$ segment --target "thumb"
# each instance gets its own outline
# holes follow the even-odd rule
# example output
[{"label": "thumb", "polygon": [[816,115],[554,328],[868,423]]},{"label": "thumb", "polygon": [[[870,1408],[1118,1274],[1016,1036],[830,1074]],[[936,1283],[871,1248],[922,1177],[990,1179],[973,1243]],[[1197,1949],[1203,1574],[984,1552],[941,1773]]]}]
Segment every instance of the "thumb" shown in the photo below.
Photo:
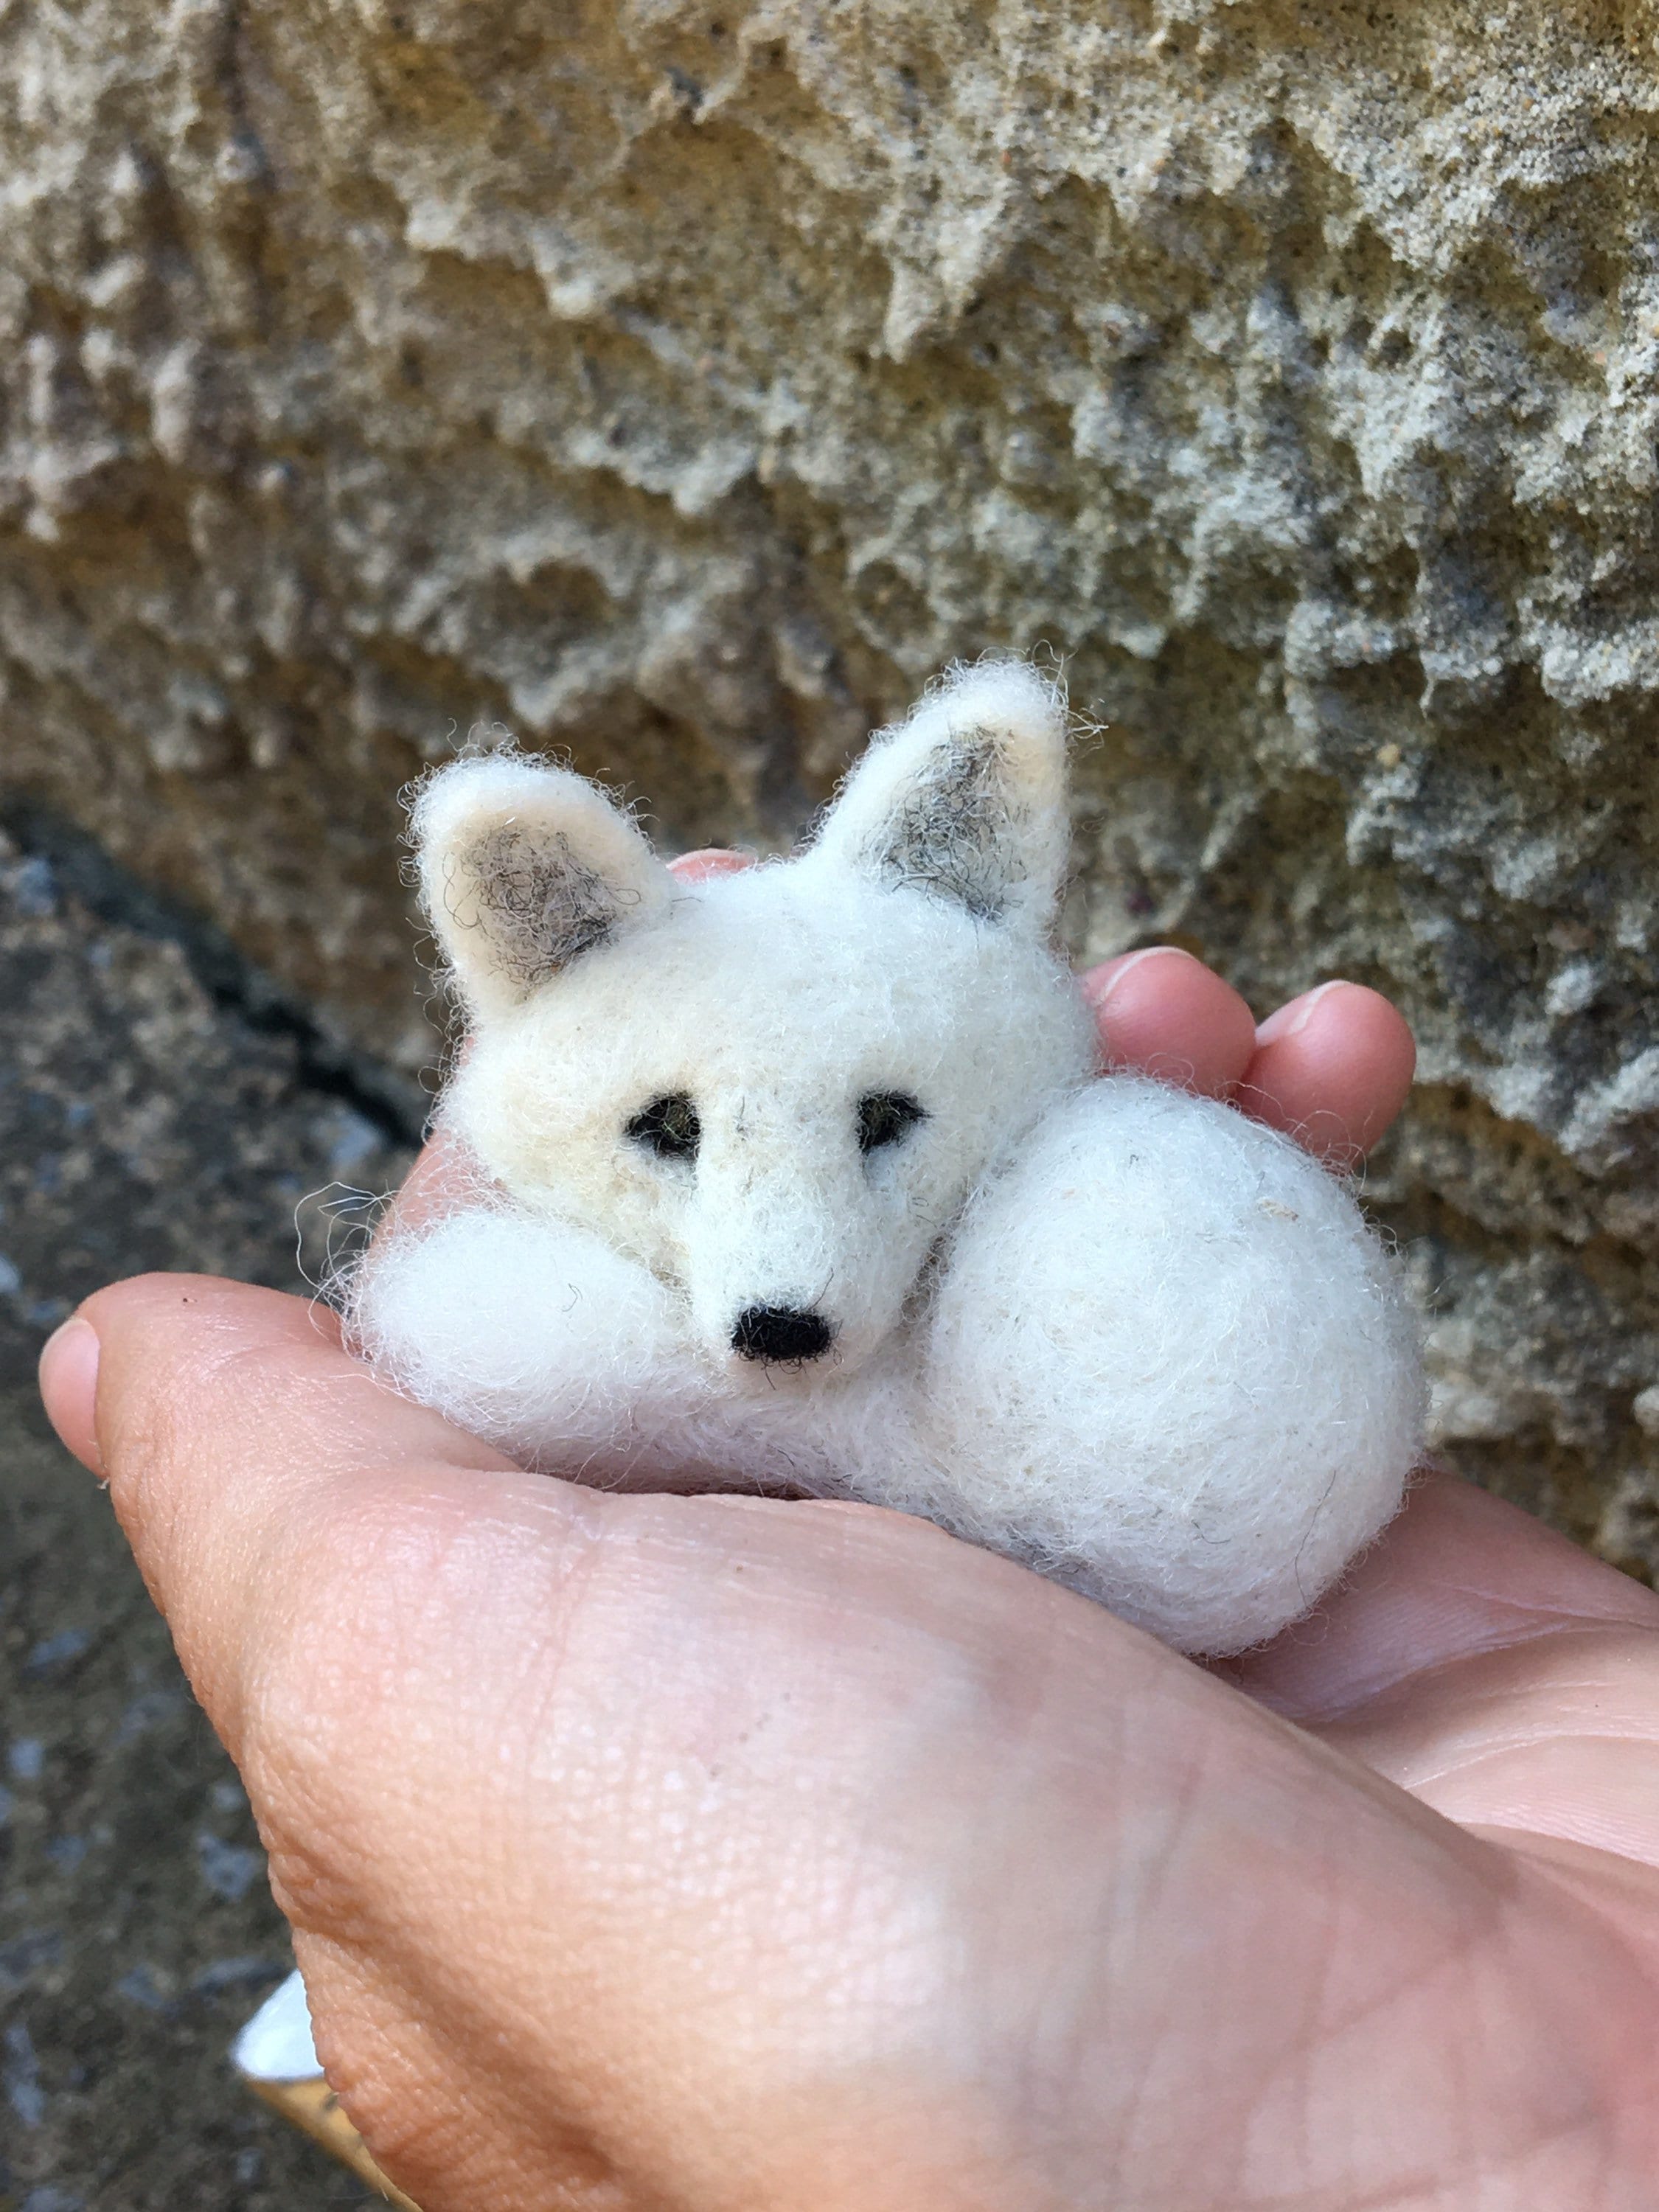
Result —
[{"label": "thumb", "polygon": [[[200,1698],[234,1755],[248,1672],[274,1619],[296,1617],[325,1567],[332,1577],[353,1557],[352,1526],[371,1513],[412,1517],[433,1492],[519,1472],[493,1449],[384,1387],[343,1347],[337,1316],[297,1297],[204,1276],[149,1274],[98,1291],[48,1345],[41,1363],[41,1393],[59,1437],[107,1482],[117,1514]],[[564,1490],[520,1474],[545,1509]]]}]

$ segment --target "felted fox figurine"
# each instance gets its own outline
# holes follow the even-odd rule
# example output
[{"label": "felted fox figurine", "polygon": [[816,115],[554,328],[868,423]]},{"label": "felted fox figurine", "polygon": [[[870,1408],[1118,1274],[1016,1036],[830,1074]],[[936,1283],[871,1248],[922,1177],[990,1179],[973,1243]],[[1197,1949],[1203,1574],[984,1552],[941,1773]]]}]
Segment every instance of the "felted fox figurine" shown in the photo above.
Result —
[{"label": "felted fox figurine", "polygon": [[349,1286],[349,1319],[361,1350],[395,1383],[538,1468],[611,1486],[781,1491],[855,1498],[911,1510],[1066,1582],[1185,1650],[1218,1655],[1257,1643],[1309,1608],[1395,1511],[1420,1441],[1424,1399],[1414,1330],[1388,1261],[1342,1183],[1285,1139],[1226,1108],[1140,1079],[1098,1073],[1093,1022],[1050,936],[1067,849],[1065,708],[1055,688],[1021,662],[956,671],[860,759],[810,847],[795,858],[689,885],[677,882],[626,815],[591,782],[512,752],[460,760],[423,786],[412,819],[424,903],[471,1030],[440,1116],[481,1170],[476,1197],[435,1225],[386,1235]]}]

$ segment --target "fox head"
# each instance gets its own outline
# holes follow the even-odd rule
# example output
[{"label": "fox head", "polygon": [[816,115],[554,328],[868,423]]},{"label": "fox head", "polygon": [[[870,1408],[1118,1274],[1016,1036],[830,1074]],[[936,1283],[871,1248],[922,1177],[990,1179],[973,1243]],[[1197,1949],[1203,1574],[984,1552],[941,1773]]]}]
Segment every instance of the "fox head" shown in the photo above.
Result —
[{"label": "fox head", "polygon": [[975,1188],[1052,1097],[1090,1072],[1093,1029],[1049,939],[1067,844],[1064,707],[1054,689],[1021,663],[961,671],[927,696],[905,723],[872,740],[804,854],[695,884],[680,884],[604,792],[575,775],[507,753],[457,762],[424,785],[413,811],[420,880],[428,917],[471,1023],[470,1050],[447,1096],[444,1120],[520,1206],[588,1228],[680,1290],[702,1356],[733,1388],[796,1387],[858,1367],[896,1327],[936,1246]]}]

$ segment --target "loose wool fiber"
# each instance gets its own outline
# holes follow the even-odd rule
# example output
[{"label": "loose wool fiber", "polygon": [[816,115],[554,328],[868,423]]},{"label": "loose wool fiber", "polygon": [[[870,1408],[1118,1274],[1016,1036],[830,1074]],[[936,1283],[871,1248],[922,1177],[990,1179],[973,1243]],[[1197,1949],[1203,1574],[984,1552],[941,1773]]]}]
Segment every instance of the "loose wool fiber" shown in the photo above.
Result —
[{"label": "loose wool fiber", "polygon": [[1220,1655],[1258,1642],[1310,1608],[1397,1509],[1421,1439],[1424,1395],[1414,1332],[1391,1266],[1343,1185],[1288,1141],[1224,1107],[1140,1079],[1097,1074],[1091,1018],[1049,939],[1066,848],[1064,709],[1054,689],[1018,662],[959,671],[865,754],[810,849],[794,860],[685,886],[594,786],[513,754],[460,761],[427,784],[414,812],[426,906],[471,1024],[471,1048],[441,1103],[443,1126],[477,1164],[477,1189],[439,1223],[385,1235],[349,1287],[349,1319],[361,1349],[392,1382],[538,1469],[610,1486],[803,1492],[899,1506],[1066,1582],[1185,1650]]}]

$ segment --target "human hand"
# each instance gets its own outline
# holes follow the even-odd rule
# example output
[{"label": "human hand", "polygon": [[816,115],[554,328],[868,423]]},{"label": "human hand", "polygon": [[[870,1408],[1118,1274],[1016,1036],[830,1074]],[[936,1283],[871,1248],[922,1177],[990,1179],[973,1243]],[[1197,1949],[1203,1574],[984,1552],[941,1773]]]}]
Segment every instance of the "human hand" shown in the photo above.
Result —
[{"label": "human hand", "polygon": [[[101,1472],[201,1698],[246,1776],[308,1982],[329,2073],[386,2170],[428,2208],[820,2212],[1395,2207],[1600,2212],[1652,2204],[1658,2148],[1648,2051],[1659,2016],[1655,1599],[1482,1493],[1434,1480],[1319,1617],[1219,1675],[1197,1668],[1072,1595],[898,1515],[805,1503],[599,1494],[533,1477],[376,1383],[301,1302],[204,1279],[148,1278],[100,1293],[48,1350],[42,1381],[59,1433]],[[1256,1036],[1241,1005],[1194,962],[1164,953],[1087,980],[1110,1060],[1173,1066],[1287,1125],[1370,1139],[1409,1078],[1409,1040],[1373,994],[1338,986]]]}]

